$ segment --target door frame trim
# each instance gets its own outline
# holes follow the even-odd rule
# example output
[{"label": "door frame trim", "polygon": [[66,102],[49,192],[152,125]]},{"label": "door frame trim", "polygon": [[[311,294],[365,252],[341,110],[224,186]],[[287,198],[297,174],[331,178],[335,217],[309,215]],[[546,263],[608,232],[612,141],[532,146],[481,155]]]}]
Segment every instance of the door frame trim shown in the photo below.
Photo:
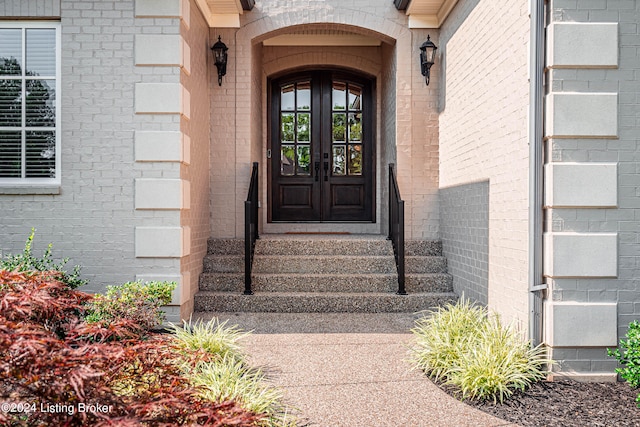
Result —
[{"label": "door frame trim", "polygon": [[[267,77],[266,116],[266,149],[271,151],[271,157],[266,159],[266,215],[267,223],[272,224],[325,224],[329,225],[334,224],[377,224],[377,192],[378,188],[377,169],[378,162],[377,117],[377,97],[376,76],[353,68],[319,65],[315,66],[307,66],[281,71]],[[369,103],[371,136],[370,184],[371,190],[371,220],[337,221],[289,221],[279,220],[275,221],[272,219],[273,163],[274,159],[279,158],[274,149],[274,142],[272,136],[273,129],[272,124],[273,85],[275,81],[284,82],[288,80],[295,81],[307,75],[310,76],[316,72],[334,73],[348,81],[351,77],[354,82],[361,82],[366,81],[371,91],[371,99]]]}]

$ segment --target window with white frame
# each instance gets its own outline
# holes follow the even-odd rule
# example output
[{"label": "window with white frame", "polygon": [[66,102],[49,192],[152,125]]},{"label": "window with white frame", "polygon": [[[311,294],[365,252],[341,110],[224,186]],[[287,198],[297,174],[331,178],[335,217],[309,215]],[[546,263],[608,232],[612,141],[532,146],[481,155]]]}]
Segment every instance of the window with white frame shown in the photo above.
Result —
[{"label": "window with white frame", "polygon": [[58,184],[60,179],[60,31],[58,22],[17,22],[13,23],[0,21],[0,186],[18,185]]}]

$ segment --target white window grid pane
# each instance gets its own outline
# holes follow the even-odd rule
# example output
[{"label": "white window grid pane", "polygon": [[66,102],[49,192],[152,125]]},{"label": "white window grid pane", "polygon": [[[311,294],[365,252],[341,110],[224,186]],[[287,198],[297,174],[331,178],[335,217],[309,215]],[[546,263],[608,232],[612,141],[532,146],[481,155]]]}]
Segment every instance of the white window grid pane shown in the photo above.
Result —
[{"label": "white window grid pane", "polygon": [[[10,178],[6,179],[0,178],[0,186],[8,185],[41,184],[60,184],[60,178],[61,153],[60,146],[60,86],[61,65],[60,61],[61,55],[61,40],[59,23],[47,22],[26,22],[0,22],[0,28],[21,29],[22,40],[21,44],[22,48],[21,55],[21,75],[9,75],[0,77],[7,80],[11,79],[20,80],[22,88],[21,95],[21,127],[0,126],[0,130],[9,131],[21,131],[21,178]],[[55,31],[55,54],[54,75],[27,75],[27,33],[28,29],[46,29]],[[55,169],[52,177],[42,178],[27,178],[27,159],[29,155],[26,144],[27,140],[27,132],[53,131],[55,135],[55,146],[53,150],[55,158]],[[54,110],[55,126],[26,126],[27,118],[26,98],[27,94],[26,90],[27,80],[42,80],[48,87],[53,88],[51,98],[47,104]],[[46,156],[51,156],[51,150],[47,149]],[[50,175],[42,173],[43,177]]]}]

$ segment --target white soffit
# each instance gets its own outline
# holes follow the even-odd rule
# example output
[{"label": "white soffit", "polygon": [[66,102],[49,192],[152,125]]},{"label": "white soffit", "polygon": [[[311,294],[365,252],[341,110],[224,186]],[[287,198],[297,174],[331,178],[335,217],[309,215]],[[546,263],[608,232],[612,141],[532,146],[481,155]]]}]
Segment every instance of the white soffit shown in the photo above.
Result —
[{"label": "white soffit", "polygon": [[406,13],[409,17],[409,28],[439,28],[457,3],[459,0],[411,0],[407,8]]},{"label": "white soffit", "polygon": [[243,9],[239,0],[195,0],[198,6],[210,27],[223,28],[240,28],[240,15],[243,14]]}]

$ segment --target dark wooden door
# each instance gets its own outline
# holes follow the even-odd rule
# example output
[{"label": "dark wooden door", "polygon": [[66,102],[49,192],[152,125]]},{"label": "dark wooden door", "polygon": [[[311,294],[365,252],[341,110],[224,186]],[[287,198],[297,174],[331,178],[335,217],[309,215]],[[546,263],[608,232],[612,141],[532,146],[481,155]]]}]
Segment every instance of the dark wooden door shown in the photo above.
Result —
[{"label": "dark wooden door", "polygon": [[373,119],[373,85],[371,80],[348,73],[333,71],[314,71],[294,75],[271,81],[270,151],[271,155],[270,186],[271,222],[374,222],[374,191],[375,185]]}]

